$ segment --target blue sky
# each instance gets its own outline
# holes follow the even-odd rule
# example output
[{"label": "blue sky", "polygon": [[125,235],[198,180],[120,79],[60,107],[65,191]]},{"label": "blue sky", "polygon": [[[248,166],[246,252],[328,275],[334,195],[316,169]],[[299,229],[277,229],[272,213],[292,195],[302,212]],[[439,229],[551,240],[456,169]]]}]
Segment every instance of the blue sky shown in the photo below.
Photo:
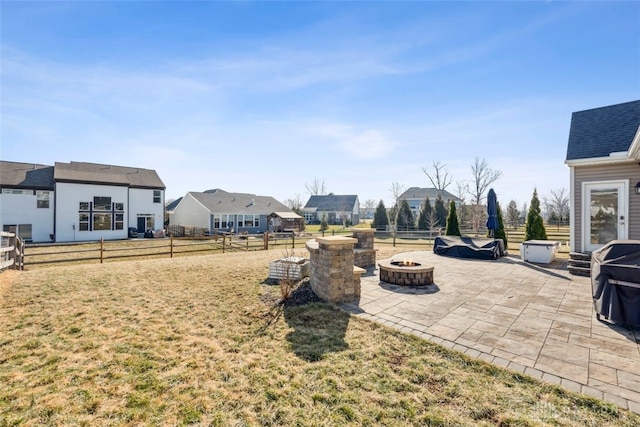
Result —
[{"label": "blue sky", "polygon": [[564,162],[571,112],[640,99],[640,2],[21,2],[1,1],[1,159],[12,161],[42,163],[82,161],[156,169],[167,186],[167,199],[211,188],[273,196],[281,201],[299,196],[306,202],[305,184],[319,178],[331,192],[391,203],[391,185],[430,187],[422,168],[436,161],[445,164],[454,182],[448,189],[455,193],[456,184],[471,181],[471,165],[477,156],[504,174],[493,186],[503,207],[511,200],[528,204],[535,186],[542,197],[569,185],[569,172]]}]

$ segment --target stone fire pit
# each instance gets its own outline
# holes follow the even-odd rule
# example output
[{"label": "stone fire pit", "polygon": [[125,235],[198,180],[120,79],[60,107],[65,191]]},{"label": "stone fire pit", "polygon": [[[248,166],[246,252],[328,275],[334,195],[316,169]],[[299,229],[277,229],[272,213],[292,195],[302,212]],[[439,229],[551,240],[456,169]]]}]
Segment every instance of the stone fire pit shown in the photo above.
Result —
[{"label": "stone fire pit", "polygon": [[424,286],[433,284],[433,273],[434,267],[425,266],[420,263],[407,259],[389,259],[380,261],[378,264],[381,282],[405,286]]}]

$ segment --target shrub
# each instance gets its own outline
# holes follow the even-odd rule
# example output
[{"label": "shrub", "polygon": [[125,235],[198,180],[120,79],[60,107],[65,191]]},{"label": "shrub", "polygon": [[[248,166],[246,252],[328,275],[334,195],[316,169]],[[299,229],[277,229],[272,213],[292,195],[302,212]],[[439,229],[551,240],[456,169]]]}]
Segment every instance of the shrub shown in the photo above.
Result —
[{"label": "shrub", "polygon": [[545,229],[543,219],[541,215],[540,204],[538,197],[537,191],[534,187],[534,192],[531,201],[527,216],[524,240],[547,240],[546,230]]},{"label": "shrub", "polygon": [[452,200],[450,203],[449,214],[446,221],[446,226],[445,235],[452,236],[460,236],[461,234],[459,228],[459,224],[456,209],[455,202]]}]

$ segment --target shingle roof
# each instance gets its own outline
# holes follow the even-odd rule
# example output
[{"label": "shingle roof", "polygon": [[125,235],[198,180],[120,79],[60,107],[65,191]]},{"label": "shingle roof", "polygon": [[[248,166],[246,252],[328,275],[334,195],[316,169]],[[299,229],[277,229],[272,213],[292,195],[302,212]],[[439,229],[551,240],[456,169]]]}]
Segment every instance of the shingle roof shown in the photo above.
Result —
[{"label": "shingle roof", "polygon": [[427,195],[431,201],[437,199],[438,194],[441,193],[443,201],[451,200],[455,200],[453,201],[458,202],[462,201],[459,198],[445,190],[438,190],[435,188],[427,188],[411,187],[403,193],[400,197],[400,199],[414,199],[425,200]]},{"label": "shingle roof", "polygon": [[628,151],[640,126],[640,100],[618,104],[576,112],[572,114],[570,131],[567,150],[566,160],[571,160],[606,157],[611,153]]},{"label": "shingle roof", "polygon": [[0,161],[0,186],[4,187],[28,189],[33,189],[54,190],[54,170],[53,166],[29,163],[24,163],[5,161]]},{"label": "shingle roof", "polygon": [[139,168],[99,164],[72,161],[68,163],[55,162],[55,169],[54,178],[56,182],[70,182],[91,183],[125,186],[140,188],[144,188],[165,189],[165,186],[155,170]]},{"label": "shingle roof", "polygon": [[205,192],[189,192],[189,194],[206,207],[213,213],[222,213],[233,214],[237,213],[252,214],[269,214],[275,212],[287,212],[291,211],[288,207],[270,196],[258,196],[253,194],[241,193],[231,193],[218,189],[214,190],[208,190]]},{"label": "shingle roof", "polygon": [[357,195],[311,195],[303,209],[323,212],[336,212],[348,210],[352,211],[357,202]]}]

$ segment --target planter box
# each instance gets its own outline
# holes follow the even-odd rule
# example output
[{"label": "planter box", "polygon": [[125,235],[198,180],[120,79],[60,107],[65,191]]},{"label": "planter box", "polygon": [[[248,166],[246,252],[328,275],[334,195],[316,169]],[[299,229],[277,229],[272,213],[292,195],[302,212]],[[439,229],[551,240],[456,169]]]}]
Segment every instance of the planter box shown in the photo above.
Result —
[{"label": "planter box", "polygon": [[520,247],[520,251],[521,259],[527,262],[547,264],[552,262],[555,258],[561,242],[556,241],[540,240],[530,240],[522,243]]},{"label": "planter box", "polygon": [[309,276],[310,266],[310,261],[304,258],[298,257],[289,257],[280,259],[270,262],[269,267],[269,279],[281,279],[288,278],[292,280],[299,280],[305,277]]}]

